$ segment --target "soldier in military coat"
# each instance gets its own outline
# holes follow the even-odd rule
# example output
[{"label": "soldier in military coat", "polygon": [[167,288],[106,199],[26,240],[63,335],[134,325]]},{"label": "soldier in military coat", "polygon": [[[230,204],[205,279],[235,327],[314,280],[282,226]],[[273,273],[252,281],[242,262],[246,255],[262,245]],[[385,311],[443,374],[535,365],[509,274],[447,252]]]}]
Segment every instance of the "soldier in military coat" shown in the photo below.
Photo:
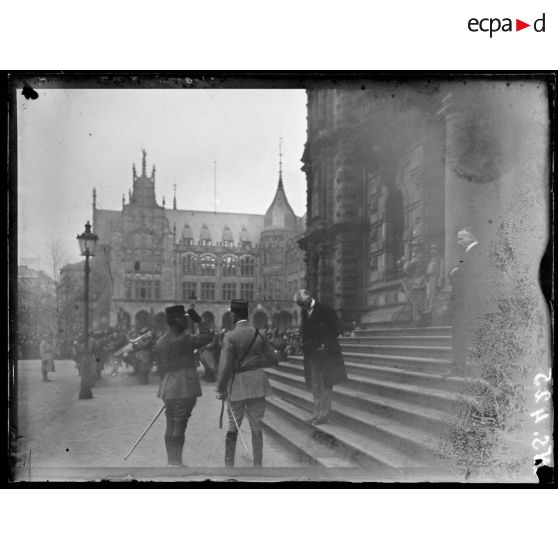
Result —
[{"label": "soldier in military coat", "polygon": [[[202,394],[200,382],[194,362],[194,350],[208,344],[211,340],[211,334],[204,332],[194,336],[189,333],[188,318],[183,306],[179,305],[165,308],[166,317],[169,328],[167,332],[157,340],[153,351],[159,374],[162,377],[158,392],[158,397],[164,400],[167,423],[165,434],[165,442],[169,466],[177,467],[182,465],[182,455],[187,424],[197,400]],[[189,314],[195,319],[198,314],[190,309]]]},{"label": "soldier in military coat", "polygon": [[262,422],[266,405],[265,398],[273,393],[271,387],[263,367],[277,364],[278,358],[266,337],[248,323],[248,302],[244,300],[232,300],[231,307],[235,328],[225,334],[219,363],[217,389],[219,399],[228,399],[228,413],[229,423],[225,445],[225,466],[233,467],[238,430],[246,413],[252,433],[253,463],[256,468],[262,466],[263,456],[263,443]]}]

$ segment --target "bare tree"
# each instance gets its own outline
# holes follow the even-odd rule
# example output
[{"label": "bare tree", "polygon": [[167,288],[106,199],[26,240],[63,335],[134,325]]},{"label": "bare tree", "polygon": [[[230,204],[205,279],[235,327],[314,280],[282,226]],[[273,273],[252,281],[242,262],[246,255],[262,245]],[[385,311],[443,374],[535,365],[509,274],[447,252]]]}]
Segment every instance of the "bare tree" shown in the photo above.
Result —
[{"label": "bare tree", "polygon": [[51,237],[46,246],[46,261],[42,263],[47,273],[51,276],[54,282],[55,292],[56,334],[56,345],[59,346],[60,340],[60,314],[61,310],[60,297],[60,274],[61,268],[69,262],[68,254],[60,240]]}]

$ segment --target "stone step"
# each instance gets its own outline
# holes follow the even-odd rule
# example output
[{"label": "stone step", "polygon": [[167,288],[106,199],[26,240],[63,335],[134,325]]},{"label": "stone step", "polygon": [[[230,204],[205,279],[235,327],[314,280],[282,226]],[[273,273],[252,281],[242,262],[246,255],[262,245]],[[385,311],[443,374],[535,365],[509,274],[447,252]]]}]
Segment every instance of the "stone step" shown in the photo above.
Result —
[{"label": "stone step", "polygon": [[382,335],[378,336],[372,335],[362,335],[353,337],[343,337],[339,338],[340,344],[348,346],[353,345],[367,344],[374,345],[409,345],[436,346],[451,347],[451,335],[413,335]]},{"label": "stone step", "polygon": [[[431,407],[418,404],[414,401],[404,401],[392,396],[384,396],[352,387],[339,384],[335,386],[333,396],[334,402],[339,402],[353,408],[365,411],[373,415],[421,429],[427,432],[443,433],[447,427],[451,414]],[[276,389],[288,398],[292,396],[292,387],[304,392],[306,391],[304,379],[301,375],[283,372],[270,368],[266,370]]]},{"label": "stone step", "polygon": [[[350,380],[357,381],[363,378],[383,380],[395,383],[401,383],[408,386],[420,386],[437,389],[443,391],[457,393],[462,393],[475,381],[472,379],[468,379],[461,377],[451,376],[406,370],[385,366],[381,366],[345,361],[345,364]],[[280,362],[277,368],[303,375],[303,357],[293,356],[287,361]]]},{"label": "stone step", "polygon": [[294,454],[299,461],[328,468],[346,468],[356,466],[330,443],[325,443],[318,438],[314,436],[314,430],[303,421],[311,415],[275,396],[269,396],[267,400],[266,410],[263,420],[263,425],[267,432],[280,441],[287,450]]},{"label": "stone step", "polygon": [[[396,400],[405,403],[415,404],[449,413],[455,413],[459,404],[460,396],[453,392],[438,390],[421,386],[409,386],[404,384],[360,376],[356,377],[351,377],[338,387],[347,388],[358,394],[365,393]],[[272,378],[294,385],[305,385],[303,376],[298,370],[288,371],[275,369],[268,369],[268,375]]]},{"label": "stone step", "polygon": [[381,354],[399,356],[408,356],[412,357],[448,359],[451,357],[451,347],[441,346],[404,345],[387,345],[381,344],[357,343],[349,344],[341,343],[342,352],[351,352],[375,354]]},{"label": "stone step", "polygon": [[[389,446],[392,450],[405,453],[415,462],[428,463],[432,465],[439,465],[442,460],[441,436],[437,436],[423,431],[413,426],[404,425],[396,421],[388,419],[382,416],[376,416],[364,411],[351,407],[339,402],[334,403],[328,424],[339,425],[358,433],[377,443]],[[311,416],[312,404],[312,397],[310,393],[295,387],[275,385],[275,381],[272,380],[273,387],[278,396],[305,410],[307,417]]]},{"label": "stone step", "polygon": [[355,337],[368,336],[451,336],[452,326],[420,327],[385,327],[387,326],[378,327],[370,326],[369,328],[360,330],[354,330]]},{"label": "stone step", "polygon": [[342,422],[333,421],[323,425],[308,425],[305,421],[311,417],[310,411],[285,399],[282,393],[280,397],[268,397],[268,406],[281,413],[289,420],[298,425],[299,430],[303,432],[312,432],[310,440],[314,441],[318,440],[322,446],[329,447],[334,450],[355,465],[368,468],[407,468],[426,467],[428,463],[403,451],[395,449],[391,446],[381,441],[377,440],[345,426]]},{"label": "stone step", "polygon": [[420,371],[424,371],[432,373],[447,373],[450,368],[450,355],[446,358],[438,358],[414,356],[405,356],[393,354],[384,350],[384,353],[359,352],[352,350],[346,350],[342,350],[345,361],[351,362],[364,363],[379,366],[388,366],[404,370]]}]

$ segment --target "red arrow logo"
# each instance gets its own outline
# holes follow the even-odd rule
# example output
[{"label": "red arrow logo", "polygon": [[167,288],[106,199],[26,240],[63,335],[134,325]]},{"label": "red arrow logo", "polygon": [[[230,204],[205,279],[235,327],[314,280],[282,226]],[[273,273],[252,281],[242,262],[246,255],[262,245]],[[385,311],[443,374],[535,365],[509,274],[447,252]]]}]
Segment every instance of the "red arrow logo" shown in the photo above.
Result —
[{"label": "red arrow logo", "polygon": [[526,28],[530,26],[531,25],[522,21],[523,20],[516,19],[516,31],[519,31]]}]

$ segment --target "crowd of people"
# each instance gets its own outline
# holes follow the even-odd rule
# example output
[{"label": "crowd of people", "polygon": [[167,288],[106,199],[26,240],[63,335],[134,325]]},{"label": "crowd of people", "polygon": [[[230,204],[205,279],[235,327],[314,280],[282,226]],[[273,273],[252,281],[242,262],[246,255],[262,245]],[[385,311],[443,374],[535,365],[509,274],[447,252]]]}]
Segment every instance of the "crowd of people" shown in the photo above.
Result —
[{"label": "crowd of people", "polygon": [[[86,361],[94,378],[99,379],[106,368],[114,377],[124,369],[124,374],[137,377],[138,383],[145,384],[149,383],[149,375],[153,367],[153,357],[152,352],[156,342],[162,333],[154,332],[146,327],[135,329],[125,330],[113,328],[91,332],[88,347],[83,340],[83,336],[77,336],[69,346],[64,355],[53,349],[53,358],[67,357],[73,359],[80,375]],[[224,335],[228,331],[224,329],[219,332],[211,331],[212,339],[207,345],[196,349],[194,355],[196,366],[202,365],[204,369],[203,381],[215,382]],[[288,356],[302,355],[302,345],[300,328],[290,328],[283,332],[278,329],[267,329],[262,332],[275,350],[280,360],[285,360]],[[50,344],[54,347],[54,339],[44,335],[43,338],[37,337],[35,355],[39,357],[39,344],[48,338]]]}]

